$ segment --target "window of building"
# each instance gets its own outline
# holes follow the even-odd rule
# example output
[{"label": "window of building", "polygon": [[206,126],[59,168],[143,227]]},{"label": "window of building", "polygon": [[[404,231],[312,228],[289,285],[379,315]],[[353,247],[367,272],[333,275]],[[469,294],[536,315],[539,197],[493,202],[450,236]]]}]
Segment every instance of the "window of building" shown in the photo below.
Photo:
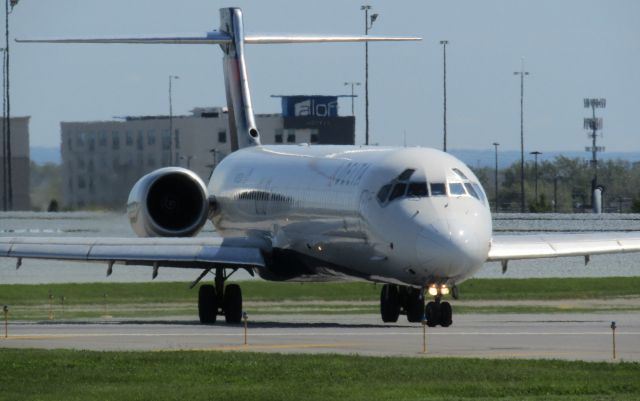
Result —
[{"label": "window of building", "polygon": [[317,133],[312,133],[310,136],[310,143],[318,143],[319,139],[319,137]]},{"label": "window of building", "polygon": [[221,143],[226,143],[227,141],[226,131],[219,131],[218,134],[218,142]]},{"label": "window of building", "polygon": [[287,143],[295,143],[296,141],[296,137],[295,133],[289,133],[287,136]]},{"label": "window of building", "polygon": [[102,147],[107,146],[107,136],[105,131],[100,131],[99,134],[98,144]]},{"label": "window of building", "polygon": [[133,135],[131,131],[126,131],[125,135],[126,141],[126,145],[128,146],[132,146],[133,144]]},{"label": "window of building", "polygon": [[78,186],[80,189],[84,189],[86,187],[86,183],[84,177],[80,175],[80,176],[77,177],[78,181]]},{"label": "window of building", "polygon": [[283,143],[283,134],[280,133],[275,135],[275,143]]},{"label": "window of building", "polygon": [[179,129],[175,129],[174,132],[174,141],[175,149],[180,149],[180,133]]},{"label": "window of building", "polygon": [[143,131],[138,131],[136,140],[136,144],[137,150],[142,151],[144,147],[144,138]]},{"label": "window of building", "polygon": [[171,141],[170,134],[169,130],[163,130],[162,133],[162,149],[165,150],[170,150],[171,148]]},{"label": "window of building", "polygon": [[120,148],[120,141],[119,132],[117,131],[113,131],[112,134],[112,149],[115,150],[119,150]]},{"label": "window of building", "polygon": [[76,146],[79,147],[83,147],[85,142],[84,140],[85,134],[81,132],[76,136]]},{"label": "window of building", "polygon": [[95,138],[95,134],[94,132],[90,132],[88,135],[88,150],[91,152],[95,151],[95,142],[96,142]]},{"label": "window of building", "polygon": [[147,133],[147,145],[151,146],[155,145],[156,141],[156,135],[155,130],[149,130]]},{"label": "window of building", "polygon": [[69,150],[73,150],[72,142],[73,144],[73,142],[71,137],[68,137],[67,141],[67,145]]}]

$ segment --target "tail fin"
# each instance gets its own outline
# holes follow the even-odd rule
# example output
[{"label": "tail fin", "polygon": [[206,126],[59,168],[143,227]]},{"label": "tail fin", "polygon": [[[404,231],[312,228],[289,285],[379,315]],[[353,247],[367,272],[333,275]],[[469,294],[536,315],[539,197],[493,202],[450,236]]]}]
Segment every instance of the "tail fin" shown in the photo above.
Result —
[{"label": "tail fin", "polygon": [[232,150],[253,146],[260,145],[260,137],[255,122],[248,81],[247,69],[244,54],[244,44],[320,43],[337,42],[415,41],[422,39],[415,37],[346,36],[298,35],[245,35],[242,16],[242,11],[238,8],[221,8],[220,13],[220,26],[219,31],[214,31],[203,34],[195,34],[164,36],[141,36],[114,38],[40,39],[15,40],[20,43],[89,43],[112,44],[116,43],[133,44],[217,44],[222,48],[224,55],[223,61]]},{"label": "tail fin", "polygon": [[229,117],[229,125],[231,133],[231,143],[232,151],[246,147],[260,145],[260,138],[255,122],[251,99],[244,53],[244,30],[241,10],[237,8],[225,8],[220,10],[220,31],[224,32],[232,38],[229,44],[220,44],[224,54],[223,61],[227,102]]}]

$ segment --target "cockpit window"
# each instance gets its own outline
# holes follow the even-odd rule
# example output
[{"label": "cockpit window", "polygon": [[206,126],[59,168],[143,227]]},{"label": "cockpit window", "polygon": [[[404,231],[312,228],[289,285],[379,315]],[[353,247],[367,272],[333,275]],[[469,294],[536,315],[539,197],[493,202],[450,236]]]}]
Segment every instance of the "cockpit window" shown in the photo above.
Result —
[{"label": "cockpit window", "polygon": [[398,176],[397,180],[400,181],[404,181],[408,180],[415,171],[415,169],[406,169]]},{"label": "cockpit window", "polygon": [[476,192],[479,196],[481,201],[486,205],[487,201],[486,196],[481,186],[477,183],[472,183],[472,185]]},{"label": "cockpit window", "polygon": [[461,179],[466,180],[468,179],[464,173],[458,169],[457,168],[453,168],[454,173],[460,177]]},{"label": "cockpit window", "polygon": [[468,183],[464,183],[464,185],[468,193],[475,198],[479,200],[481,200],[480,196],[478,194],[475,190],[472,184],[467,182]]},{"label": "cockpit window", "polygon": [[391,184],[386,184],[380,189],[377,195],[378,200],[382,203],[384,203],[386,200],[388,196],[392,186]]},{"label": "cockpit window", "polygon": [[449,190],[451,195],[457,196],[466,195],[466,193],[463,185],[464,184],[455,182],[453,183],[449,183]]},{"label": "cockpit window", "polygon": [[426,182],[413,182],[415,183],[410,183],[408,188],[407,195],[409,197],[428,197],[428,193],[427,186]]},{"label": "cockpit window", "polygon": [[446,196],[446,187],[444,183],[432,183],[430,184],[431,194],[433,196]]},{"label": "cockpit window", "polygon": [[403,183],[396,183],[393,189],[389,198],[389,202],[404,195],[406,190],[407,184]]}]

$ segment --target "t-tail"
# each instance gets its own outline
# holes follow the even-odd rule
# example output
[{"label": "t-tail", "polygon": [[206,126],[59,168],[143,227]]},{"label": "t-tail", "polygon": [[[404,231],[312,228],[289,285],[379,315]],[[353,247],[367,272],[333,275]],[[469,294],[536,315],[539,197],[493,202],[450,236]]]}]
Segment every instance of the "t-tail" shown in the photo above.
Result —
[{"label": "t-tail", "polygon": [[244,53],[244,44],[316,43],[331,42],[406,41],[422,40],[421,38],[409,37],[351,36],[295,35],[245,35],[241,8],[221,8],[220,13],[220,27],[218,31],[213,31],[202,34],[185,34],[166,36],[134,36],[114,38],[35,39],[16,39],[21,43],[91,43],[114,44],[120,43],[131,44],[216,44],[220,46],[224,54],[223,61],[230,133],[232,150],[260,145],[260,136],[255,121],[249,86],[247,68]]}]

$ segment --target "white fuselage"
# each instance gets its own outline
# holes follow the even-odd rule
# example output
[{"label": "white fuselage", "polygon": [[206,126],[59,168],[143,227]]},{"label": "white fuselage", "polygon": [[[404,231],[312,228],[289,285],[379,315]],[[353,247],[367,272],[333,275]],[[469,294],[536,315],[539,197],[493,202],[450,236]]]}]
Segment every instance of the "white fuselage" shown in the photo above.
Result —
[{"label": "white fuselage", "polygon": [[475,273],[485,261],[489,250],[492,228],[488,202],[477,178],[465,164],[448,154],[433,149],[336,146],[281,145],[249,147],[232,153],[216,167],[208,187],[209,193],[216,197],[217,211],[212,222],[223,237],[245,236],[265,238],[272,245],[270,265],[262,277],[277,280],[322,280],[345,277],[354,277],[383,282],[422,286],[459,283]]}]

